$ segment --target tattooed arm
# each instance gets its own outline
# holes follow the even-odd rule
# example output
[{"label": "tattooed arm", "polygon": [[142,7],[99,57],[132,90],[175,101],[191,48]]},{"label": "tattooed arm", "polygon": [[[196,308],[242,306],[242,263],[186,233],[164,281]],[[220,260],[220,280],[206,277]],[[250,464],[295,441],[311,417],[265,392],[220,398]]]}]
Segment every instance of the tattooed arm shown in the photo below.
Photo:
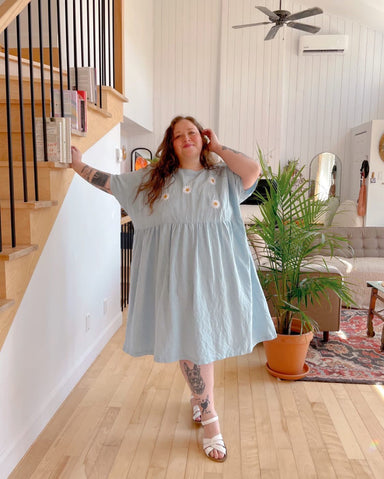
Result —
[{"label": "tattooed arm", "polygon": [[81,161],[82,154],[76,147],[72,146],[72,168],[83,178],[91,184],[105,192],[111,194],[110,185],[110,179],[111,175],[96,169],[86,164]]},{"label": "tattooed arm", "polygon": [[202,132],[209,138],[209,150],[220,156],[232,171],[241,177],[244,189],[246,190],[252,186],[260,175],[261,171],[260,164],[255,160],[237,151],[220,144],[216,135],[212,130],[207,129]]}]

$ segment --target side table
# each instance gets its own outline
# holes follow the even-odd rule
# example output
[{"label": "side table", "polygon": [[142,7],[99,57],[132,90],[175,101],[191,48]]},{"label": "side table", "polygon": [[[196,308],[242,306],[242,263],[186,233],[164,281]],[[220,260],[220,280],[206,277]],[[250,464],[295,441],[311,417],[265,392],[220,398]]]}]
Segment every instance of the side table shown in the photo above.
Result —
[{"label": "side table", "polygon": [[[384,303],[384,296],[380,296],[379,292],[384,294],[384,282],[380,281],[367,281],[367,286],[372,288],[371,293],[367,322],[367,336],[372,337],[375,335],[372,322],[374,316],[376,316],[384,322],[384,316],[380,313],[384,310],[376,311],[376,301],[378,300]],[[381,338],[381,345],[380,347],[381,351],[384,351],[384,326],[383,326]]]}]

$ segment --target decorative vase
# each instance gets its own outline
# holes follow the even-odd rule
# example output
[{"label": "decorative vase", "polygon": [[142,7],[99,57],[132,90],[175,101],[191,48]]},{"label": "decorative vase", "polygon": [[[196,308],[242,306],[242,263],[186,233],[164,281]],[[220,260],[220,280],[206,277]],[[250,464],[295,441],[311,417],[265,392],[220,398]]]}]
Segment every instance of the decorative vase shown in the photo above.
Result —
[{"label": "decorative vase", "polygon": [[[271,375],[284,379],[293,380],[300,379],[308,374],[309,368],[305,361],[310,343],[313,337],[313,331],[300,334],[285,335],[280,334],[273,340],[263,342],[267,360],[266,368]],[[301,331],[297,327],[293,327],[292,330]]]}]

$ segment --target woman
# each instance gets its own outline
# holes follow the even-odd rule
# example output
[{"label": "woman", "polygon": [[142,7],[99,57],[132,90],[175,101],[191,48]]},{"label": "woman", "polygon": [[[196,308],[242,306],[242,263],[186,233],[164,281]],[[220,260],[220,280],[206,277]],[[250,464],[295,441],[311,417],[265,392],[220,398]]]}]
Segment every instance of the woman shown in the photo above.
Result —
[{"label": "woman", "polygon": [[[228,357],[249,353],[258,342],[273,339],[276,335],[264,296],[259,284],[248,246],[239,204],[254,191],[260,172],[260,164],[240,153],[221,145],[212,129],[204,129],[194,118],[178,116],[172,120],[156,153],[160,161],[145,169],[120,175],[112,175],[97,170],[81,162],[81,154],[76,148],[72,150],[72,166],[82,177],[97,187],[115,196],[132,219],[135,229],[131,278],[130,301],[124,350],[134,356],[150,354],[159,362],[179,361],[182,372],[192,392],[193,421],[204,426],[203,448],[207,456],[214,461],[225,461],[227,454],[214,405],[214,361]],[[210,153],[216,153],[224,162],[215,161]]]}]

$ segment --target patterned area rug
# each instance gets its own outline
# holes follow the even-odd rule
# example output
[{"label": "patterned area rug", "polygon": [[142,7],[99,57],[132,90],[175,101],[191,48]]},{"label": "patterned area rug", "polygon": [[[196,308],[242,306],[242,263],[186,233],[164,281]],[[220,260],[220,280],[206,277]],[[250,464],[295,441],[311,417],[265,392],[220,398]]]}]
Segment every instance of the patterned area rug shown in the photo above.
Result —
[{"label": "patterned area rug", "polygon": [[366,335],[367,310],[343,310],[341,317],[341,329],[337,332],[330,332],[328,343],[322,342],[322,333],[316,333],[311,343],[306,361],[310,368],[309,374],[301,380],[310,381],[333,382],[369,384],[384,384],[384,352],[380,352],[381,334],[383,322],[374,317],[373,324],[376,335],[371,338]]}]

